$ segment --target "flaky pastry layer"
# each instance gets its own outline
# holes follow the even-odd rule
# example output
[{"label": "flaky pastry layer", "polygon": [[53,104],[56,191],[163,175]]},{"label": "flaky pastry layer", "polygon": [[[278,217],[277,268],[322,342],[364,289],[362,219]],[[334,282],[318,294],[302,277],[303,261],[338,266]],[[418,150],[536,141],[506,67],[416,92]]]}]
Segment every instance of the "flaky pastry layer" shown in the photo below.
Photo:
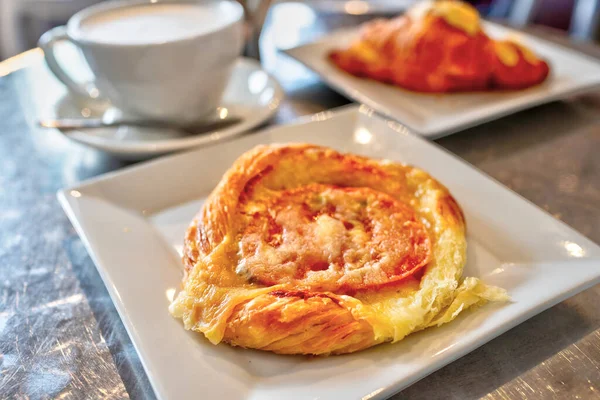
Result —
[{"label": "flaky pastry layer", "polygon": [[227,172],[191,224],[186,235],[183,259],[186,271],[182,289],[170,307],[171,314],[183,320],[185,328],[203,333],[212,343],[226,342],[233,345],[285,354],[337,354],[353,352],[384,342],[395,342],[418,330],[448,322],[469,307],[491,300],[507,300],[505,290],[486,285],[475,278],[461,278],[466,258],[465,222],[461,209],[446,188],[422,170],[393,162],[340,153],[330,149],[307,144],[260,146],[242,155]]}]

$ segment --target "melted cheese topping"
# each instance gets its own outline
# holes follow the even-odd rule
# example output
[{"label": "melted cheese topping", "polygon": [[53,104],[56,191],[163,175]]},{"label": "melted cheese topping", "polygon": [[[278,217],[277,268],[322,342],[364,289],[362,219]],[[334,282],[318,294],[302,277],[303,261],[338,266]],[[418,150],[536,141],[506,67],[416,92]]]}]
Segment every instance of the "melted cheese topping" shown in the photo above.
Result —
[{"label": "melted cheese topping", "polygon": [[324,290],[340,293],[381,286],[408,277],[427,264],[430,257],[430,240],[425,228],[417,219],[413,210],[408,206],[384,194],[365,188],[340,188],[318,183],[300,188],[273,193],[261,212],[248,212],[258,208],[252,203],[247,203],[243,214],[247,217],[247,224],[241,232],[239,254],[240,260],[235,271],[250,280],[270,285],[282,283],[291,283],[315,290]]},{"label": "melted cheese topping", "polygon": [[502,41],[495,41],[493,46],[498,57],[503,64],[509,67],[514,67],[518,62],[521,56],[530,64],[535,65],[540,61],[533,52],[526,47],[519,43],[511,40],[506,40]]},{"label": "melted cheese topping", "polygon": [[408,16],[415,21],[421,20],[428,15],[440,17],[451,26],[461,30],[471,36],[477,34],[481,29],[479,14],[475,8],[469,4],[459,1],[446,0],[436,1],[431,1],[423,1],[412,7],[407,12]]},{"label": "melted cheese topping", "polygon": [[511,67],[516,66],[519,60],[519,55],[516,49],[510,44],[506,42],[502,41],[494,41],[494,49],[500,61],[505,65]]},{"label": "melted cheese topping", "polygon": [[539,60],[535,53],[532,51],[527,47],[518,42],[513,41],[513,44],[517,47],[518,47],[525,60],[529,63],[534,65],[538,63],[540,61]]}]

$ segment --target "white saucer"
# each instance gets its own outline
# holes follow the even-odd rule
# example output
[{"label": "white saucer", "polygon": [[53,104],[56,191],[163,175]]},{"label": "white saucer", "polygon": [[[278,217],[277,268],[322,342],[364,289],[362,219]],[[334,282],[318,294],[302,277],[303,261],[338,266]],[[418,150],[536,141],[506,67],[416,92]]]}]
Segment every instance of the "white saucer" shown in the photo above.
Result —
[{"label": "white saucer", "polygon": [[[218,110],[222,117],[228,115],[242,118],[241,122],[222,129],[193,136],[182,134],[174,130],[154,128],[144,128],[126,126],[60,131],[70,139],[115,155],[120,158],[133,160],[142,159],[167,153],[218,142],[243,133],[269,119],[278,108],[284,96],[283,90],[275,78],[265,72],[257,61],[246,58],[239,58],[233,70],[232,76],[223,97],[222,104]],[[121,112],[110,105],[96,103],[82,104],[74,99],[71,95],[66,94],[54,106],[54,117],[62,118],[99,117],[106,113],[117,114]]]}]

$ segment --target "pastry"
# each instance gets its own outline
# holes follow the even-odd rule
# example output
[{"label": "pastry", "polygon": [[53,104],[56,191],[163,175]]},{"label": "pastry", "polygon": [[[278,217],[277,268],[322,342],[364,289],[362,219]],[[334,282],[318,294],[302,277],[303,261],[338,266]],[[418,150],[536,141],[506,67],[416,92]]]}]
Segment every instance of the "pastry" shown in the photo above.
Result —
[{"label": "pastry", "polygon": [[384,160],[375,160],[309,144],[260,146],[242,155],[225,174],[189,227],[185,238],[183,261],[186,272],[181,291],[170,306],[171,314],[183,320],[185,328],[203,333],[212,343],[226,342],[233,345],[285,354],[339,354],[357,351],[380,343],[401,340],[410,333],[451,321],[463,310],[490,300],[506,300],[505,290],[486,285],[477,279],[461,277],[466,258],[465,222],[461,209],[446,188],[425,172],[416,168]]},{"label": "pastry", "polygon": [[390,20],[380,19],[368,23],[363,27],[360,37],[346,49],[336,49],[329,54],[330,60],[343,70],[351,74],[397,85],[418,92],[447,92],[521,89],[541,83],[549,74],[548,64],[539,58],[530,50],[514,41],[504,40],[496,41],[487,36],[482,26],[478,12],[472,5],[459,1],[441,0],[437,1],[422,1],[400,16]]}]

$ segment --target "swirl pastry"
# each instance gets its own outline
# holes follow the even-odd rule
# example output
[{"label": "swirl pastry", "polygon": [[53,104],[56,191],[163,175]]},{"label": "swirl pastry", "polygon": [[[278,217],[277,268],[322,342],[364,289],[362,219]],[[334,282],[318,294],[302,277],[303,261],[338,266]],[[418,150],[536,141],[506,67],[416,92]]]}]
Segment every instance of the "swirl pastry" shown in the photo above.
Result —
[{"label": "swirl pastry", "polygon": [[363,28],[360,38],[347,49],[332,51],[329,57],[338,67],[352,74],[394,84],[417,92],[443,92],[476,91],[499,89],[521,89],[541,83],[549,74],[548,64],[522,45],[510,40],[494,41],[483,30],[477,9],[461,1],[442,0],[420,2],[399,17],[389,20],[380,19],[367,23]]},{"label": "swirl pastry", "polygon": [[410,166],[348,154],[308,144],[260,146],[242,155],[224,176],[188,229],[185,239],[183,260],[186,272],[182,290],[170,306],[171,314],[183,320],[185,328],[203,333],[212,343],[226,342],[233,345],[288,354],[337,354],[353,352],[384,342],[400,340],[410,333],[450,321],[467,308],[491,300],[504,300],[508,297],[502,289],[487,286],[475,278],[461,278],[466,255],[465,225],[461,210],[447,189],[426,173]]}]

